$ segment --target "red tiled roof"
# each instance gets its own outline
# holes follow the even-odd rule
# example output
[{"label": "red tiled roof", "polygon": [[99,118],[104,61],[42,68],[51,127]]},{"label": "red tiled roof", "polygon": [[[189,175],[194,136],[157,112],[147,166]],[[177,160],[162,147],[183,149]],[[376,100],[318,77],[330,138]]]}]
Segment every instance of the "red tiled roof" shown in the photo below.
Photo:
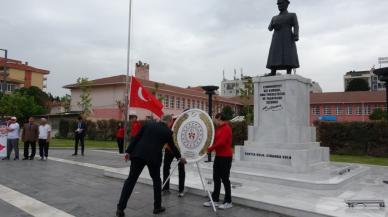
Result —
[{"label": "red tiled roof", "polygon": [[[192,89],[190,88],[183,88],[163,83],[147,80],[137,78],[144,86],[150,89],[155,88],[155,84],[158,83],[159,85],[159,91],[165,92],[173,94],[177,94],[184,95],[206,99],[209,97],[202,91],[197,88]],[[119,75],[117,76],[107,77],[90,81],[92,86],[97,86],[118,85],[124,85],[126,77],[125,75]],[[241,105],[240,101],[237,101],[232,99],[219,96],[215,96],[215,100],[219,102],[234,104]],[[77,83],[64,86],[64,88],[71,89],[76,89],[79,87]]]},{"label": "red tiled roof", "polygon": [[[30,66],[26,64],[23,64],[22,61],[11,59],[7,59],[7,67],[10,68],[22,70],[26,71],[30,71],[43,74],[49,74],[49,71],[47,70],[37,68]],[[3,67],[5,63],[5,59],[0,57],[0,66]]]},{"label": "red tiled roof", "polygon": [[385,91],[357,91],[353,92],[340,92],[318,93],[311,93],[310,96],[310,104],[318,104],[339,103],[359,103],[363,102],[366,103],[385,102],[386,98],[385,99],[386,96]]}]

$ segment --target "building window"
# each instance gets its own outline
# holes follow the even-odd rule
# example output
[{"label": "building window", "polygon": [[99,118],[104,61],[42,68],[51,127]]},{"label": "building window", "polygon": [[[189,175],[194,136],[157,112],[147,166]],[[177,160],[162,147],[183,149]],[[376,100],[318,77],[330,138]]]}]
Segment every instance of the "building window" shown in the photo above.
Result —
[{"label": "building window", "polygon": [[175,108],[175,104],[174,106],[175,100],[174,101],[175,97],[174,96],[170,96],[170,108],[173,109]]},{"label": "building window", "polygon": [[164,97],[164,107],[167,108],[169,107],[169,97],[170,96],[166,95]]},{"label": "building window", "polygon": [[362,115],[362,106],[361,105],[357,105],[356,108],[356,115]]},{"label": "building window", "polygon": [[177,109],[181,109],[181,101],[180,97],[177,97],[176,100],[176,107]]},{"label": "building window", "polygon": [[338,115],[342,115],[343,113],[343,109],[341,105],[337,105],[336,108],[336,114]]},{"label": "building window", "polygon": [[201,101],[197,100],[196,108],[199,109],[200,107],[200,102]]},{"label": "building window", "polygon": [[182,109],[186,109],[186,99],[184,98],[182,98],[181,105]]},{"label": "building window", "polygon": [[331,113],[330,106],[329,105],[325,105],[324,108],[324,115],[330,115]]},{"label": "building window", "polygon": [[204,103],[205,102],[201,101],[201,110],[204,110]]},{"label": "building window", "polygon": [[370,105],[365,105],[364,108],[364,114],[368,114],[367,115],[371,114],[371,109]]},{"label": "building window", "polygon": [[190,109],[191,107],[191,99],[187,99],[187,108]]},{"label": "building window", "polygon": [[353,113],[352,105],[348,105],[347,108],[347,113],[348,115],[352,115]]},{"label": "building window", "polygon": [[315,115],[320,115],[320,107],[318,106],[313,106],[312,109],[312,114]]}]

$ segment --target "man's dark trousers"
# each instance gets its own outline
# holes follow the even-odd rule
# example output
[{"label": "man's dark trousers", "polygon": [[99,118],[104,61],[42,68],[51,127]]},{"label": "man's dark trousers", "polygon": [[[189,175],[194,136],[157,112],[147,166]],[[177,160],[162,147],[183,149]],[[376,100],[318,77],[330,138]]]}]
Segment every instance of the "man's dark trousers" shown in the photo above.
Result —
[{"label": "man's dark trousers", "polygon": [[39,151],[40,157],[48,157],[48,143],[46,139],[39,139]]},{"label": "man's dark trousers", "polygon": [[78,145],[80,142],[81,148],[81,154],[84,154],[84,134],[80,134],[76,133],[75,136],[75,150],[74,154],[77,154],[78,152]]},{"label": "man's dark trousers", "polygon": [[[163,166],[163,183],[167,181],[166,180],[170,174],[170,172],[171,164],[174,158],[174,156],[171,152],[166,149],[165,152]],[[180,193],[184,191],[185,179],[185,168],[184,164],[180,163],[178,164],[179,180],[179,191]],[[169,190],[169,183],[170,185],[169,179],[162,190]]]},{"label": "man's dark trousers", "polygon": [[29,158],[29,147],[31,144],[31,153],[30,158],[34,158],[36,153],[36,142],[34,141],[25,141],[24,144],[24,158]]},{"label": "man's dark trousers", "polygon": [[139,158],[132,158],[131,161],[130,172],[128,177],[125,181],[117,208],[120,210],[124,210],[130,197],[136,183],[141,173],[145,166],[147,166],[151,177],[153,181],[154,197],[154,209],[161,208],[161,186],[160,169],[160,165],[151,164]]},{"label": "man's dark trousers", "polygon": [[225,194],[224,203],[230,203],[232,202],[231,197],[231,184],[229,179],[230,175],[230,171],[232,164],[232,157],[220,157],[216,156],[214,161],[213,168],[213,172],[214,190],[212,194],[212,197],[214,201],[218,202],[219,200],[221,186],[221,182],[223,183],[225,190]]}]

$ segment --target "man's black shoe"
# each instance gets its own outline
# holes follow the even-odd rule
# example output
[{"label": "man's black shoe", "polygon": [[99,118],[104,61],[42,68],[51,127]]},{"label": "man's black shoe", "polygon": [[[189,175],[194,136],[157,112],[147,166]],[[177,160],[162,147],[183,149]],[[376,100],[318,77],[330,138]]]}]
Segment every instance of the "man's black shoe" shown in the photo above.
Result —
[{"label": "man's black shoe", "polygon": [[117,209],[116,213],[116,217],[125,217],[125,214],[123,210],[121,210]]},{"label": "man's black shoe", "polygon": [[163,195],[169,195],[170,194],[170,190],[168,189],[163,189],[162,192]]},{"label": "man's black shoe", "polygon": [[34,157],[30,157],[29,160],[34,160]]},{"label": "man's black shoe", "polygon": [[24,160],[28,160],[28,158],[24,157],[26,158],[21,159]]},{"label": "man's black shoe", "polygon": [[159,207],[161,208],[156,208],[153,210],[153,214],[158,214],[164,212],[166,210],[165,207]]},{"label": "man's black shoe", "polygon": [[77,156],[77,154],[75,153],[73,154],[71,155],[73,156]]}]

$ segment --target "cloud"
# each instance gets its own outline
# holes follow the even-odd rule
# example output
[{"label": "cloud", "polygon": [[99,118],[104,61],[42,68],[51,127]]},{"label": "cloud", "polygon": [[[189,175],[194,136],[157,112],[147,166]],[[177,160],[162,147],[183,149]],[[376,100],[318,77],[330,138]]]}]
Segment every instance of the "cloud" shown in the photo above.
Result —
[{"label": "cloud", "polygon": [[[219,85],[222,78],[222,71],[226,70],[226,75],[231,79],[234,70],[242,68],[245,75],[257,75],[269,72],[265,67],[272,34],[267,29],[271,17],[278,13],[275,1],[269,0],[133,0],[133,12],[131,66],[138,60],[149,63],[153,80],[182,86],[212,84]],[[0,16],[0,23],[2,30],[0,46],[8,49],[11,58],[27,61],[33,66],[49,69],[51,73],[48,79],[48,90],[60,96],[67,92],[60,87],[74,82],[80,75],[92,79],[125,73],[126,67],[127,30],[128,22],[128,0],[105,1],[101,0],[65,1],[35,0],[26,1],[14,0],[4,4]],[[377,57],[388,55],[385,49],[388,44],[384,37],[388,32],[388,25],[383,18],[388,5],[387,1],[359,0],[326,0],[320,1],[292,0],[289,10],[297,13],[300,25],[300,40],[297,44],[301,66],[297,73],[319,82],[325,91],[343,91],[342,75],[348,70],[367,70],[377,63]]]}]

